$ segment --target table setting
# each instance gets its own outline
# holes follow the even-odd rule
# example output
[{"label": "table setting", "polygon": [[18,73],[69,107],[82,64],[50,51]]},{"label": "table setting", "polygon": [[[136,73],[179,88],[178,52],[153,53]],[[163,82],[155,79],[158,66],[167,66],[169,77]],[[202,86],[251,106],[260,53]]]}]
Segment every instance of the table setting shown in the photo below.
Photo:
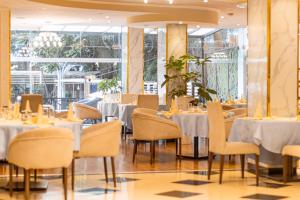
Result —
[{"label": "table setting", "polygon": [[2,111],[0,115],[0,159],[4,160],[6,159],[7,149],[10,142],[15,137],[19,134],[25,131],[37,128],[56,127],[66,128],[71,129],[74,136],[74,151],[79,150],[80,146],[80,140],[82,129],[82,120],[78,119],[74,116],[73,111],[72,104],[69,105],[68,115],[66,119],[62,119],[56,118],[52,116],[44,115],[42,106],[40,105],[37,113],[31,113],[29,103],[26,105],[26,109],[20,113],[19,111],[20,105],[16,103],[12,108],[8,108]]}]

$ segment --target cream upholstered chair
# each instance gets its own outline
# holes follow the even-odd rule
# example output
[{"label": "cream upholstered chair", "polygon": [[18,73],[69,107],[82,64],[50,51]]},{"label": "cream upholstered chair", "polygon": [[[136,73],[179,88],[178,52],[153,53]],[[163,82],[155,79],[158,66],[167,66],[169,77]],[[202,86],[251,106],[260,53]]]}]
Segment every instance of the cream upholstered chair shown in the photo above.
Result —
[{"label": "cream upholstered chair", "polygon": [[140,108],[146,108],[154,110],[158,110],[159,106],[159,96],[157,95],[138,95],[137,107]]},{"label": "cream upholstered chair", "polygon": [[220,163],[220,172],[219,183],[222,184],[222,179],[224,163],[224,159],[225,155],[240,155],[241,159],[242,178],[244,178],[244,174],[245,156],[247,154],[254,154],[256,159],[256,183],[258,186],[259,176],[259,156],[260,152],[258,147],[255,144],[239,142],[227,142],[226,139],[225,124],[222,107],[220,103],[216,102],[208,102],[208,109],[209,131],[209,150],[208,173],[208,179],[210,179],[211,170],[212,166],[212,162],[214,154],[218,154],[221,156]]},{"label": "cream upholstered chair", "polygon": [[106,157],[111,157],[111,160],[113,176],[114,185],[116,188],[116,179],[115,170],[114,157],[119,154],[119,148],[121,140],[121,122],[117,120],[113,121],[94,125],[83,130],[83,133],[81,137],[80,151],[75,153],[74,154],[74,158],[72,164],[72,187],[73,191],[75,182],[74,178],[75,170],[75,159],[78,159],[86,157],[104,157],[104,166],[106,182],[108,182],[107,167],[107,162]]},{"label": "cream upholstered chair", "polygon": [[25,111],[26,103],[28,100],[29,102],[31,111],[34,113],[36,113],[38,110],[39,105],[43,105],[43,96],[38,94],[25,94],[21,95],[21,100],[20,111],[21,113],[24,109]]},{"label": "cream upholstered chair", "polygon": [[137,104],[137,100],[138,96],[137,94],[122,94],[121,97],[121,104]]},{"label": "cream upholstered chair", "polygon": [[283,177],[284,183],[288,182],[288,175],[292,175],[292,171],[289,169],[293,167],[289,165],[292,163],[292,158],[295,157],[300,158],[300,145],[288,145],[284,147],[282,151],[283,159]]},{"label": "cream upholstered chair", "polygon": [[78,103],[74,103],[74,112],[76,117],[83,120],[91,120],[95,123],[97,123],[97,119],[98,120],[102,118],[102,114],[95,108],[84,104]]},{"label": "cream upholstered chair", "polygon": [[234,113],[234,116],[230,117],[226,119],[225,120],[225,124],[226,136],[226,140],[229,137],[231,130],[234,120],[238,118],[242,118],[247,116],[247,109],[243,108],[235,108],[237,109],[233,109],[229,111]]},{"label": "cream upholstered chair", "polygon": [[137,152],[137,147],[140,142],[150,142],[150,155],[151,153],[150,164],[154,163],[155,157],[155,141],[162,140],[173,139],[177,139],[176,146],[176,156],[178,151],[178,144],[179,146],[179,157],[181,160],[181,139],[182,135],[180,129],[176,123],[170,120],[162,118],[156,115],[156,111],[154,110],[142,108],[136,108],[132,116],[133,128],[134,149],[133,154],[133,163],[135,160],[135,156]]},{"label": "cream upholstered chair", "polygon": [[175,99],[177,107],[178,107],[178,109],[185,111],[187,111],[189,107],[190,102],[194,100],[194,97],[190,96],[180,96],[182,97],[178,97]]},{"label": "cream upholstered chair", "polygon": [[9,145],[7,159],[10,165],[9,175],[9,179],[10,195],[12,195],[12,169],[13,165],[19,167],[24,168],[25,190],[25,199],[29,199],[30,181],[30,170],[46,169],[61,168],[63,169],[63,179],[65,199],[67,199],[67,170],[71,163],[72,162],[74,141],[72,132],[68,129],[62,128],[42,128],[40,129],[36,129],[24,132],[16,136]]}]

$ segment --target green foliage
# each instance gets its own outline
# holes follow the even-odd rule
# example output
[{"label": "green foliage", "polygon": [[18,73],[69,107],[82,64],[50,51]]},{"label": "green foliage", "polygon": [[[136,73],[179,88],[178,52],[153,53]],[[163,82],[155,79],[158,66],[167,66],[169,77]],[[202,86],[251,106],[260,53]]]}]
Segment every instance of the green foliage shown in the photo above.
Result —
[{"label": "green foliage", "polygon": [[112,79],[104,79],[98,84],[98,88],[99,90],[105,92],[103,93],[107,93],[110,90],[116,90],[119,86],[118,82],[118,78],[116,77]]},{"label": "green foliage", "polygon": [[185,67],[188,62],[192,62],[194,63],[199,67],[204,67],[204,65],[208,62],[210,62],[209,58],[201,59],[195,56],[188,55],[184,55],[177,59],[173,56],[170,57],[169,61],[166,66],[167,70],[168,70],[168,74],[164,75],[165,79],[166,80],[162,83],[161,87],[163,87],[167,84],[172,83],[177,87],[170,90],[169,94],[173,100],[177,95],[177,97],[187,95],[187,84],[190,82],[195,86],[199,88],[198,91],[199,96],[205,99],[206,100],[212,100],[210,94],[217,94],[217,92],[211,89],[205,87],[202,83],[201,78],[201,74],[200,74],[196,72],[183,72]]}]

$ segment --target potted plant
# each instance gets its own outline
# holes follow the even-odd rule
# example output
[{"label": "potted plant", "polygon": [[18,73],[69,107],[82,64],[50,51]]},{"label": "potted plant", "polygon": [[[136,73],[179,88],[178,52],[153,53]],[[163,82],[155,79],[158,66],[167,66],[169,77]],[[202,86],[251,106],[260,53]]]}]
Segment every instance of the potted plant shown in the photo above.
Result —
[{"label": "potted plant", "polygon": [[[166,65],[166,68],[168,73],[164,75],[165,79],[166,80],[162,83],[161,87],[165,86],[166,84],[170,85],[174,85],[177,86],[173,88],[169,88],[168,94],[172,99],[176,99],[174,98],[187,95],[187,85],[190,81],[191,82],[193,86],[198,88],[198,96],[208,101],[212,100],[211,96],[209,95],[213,94],[217,94],[218,93],[214,90],[208,88],[202,83],[201,74],[197,72],[185,72],[184,68],[188,62],[192,62],[196,64],[199,68],[204,66],[207,62],[210,62],[209,58],[201,59],[197,57],[189,55],[185,55],[183,56],[182,56],[177,59],[173,56],[170,57],[169,61]],[[196,105],[199,102],[195,102]]]}]

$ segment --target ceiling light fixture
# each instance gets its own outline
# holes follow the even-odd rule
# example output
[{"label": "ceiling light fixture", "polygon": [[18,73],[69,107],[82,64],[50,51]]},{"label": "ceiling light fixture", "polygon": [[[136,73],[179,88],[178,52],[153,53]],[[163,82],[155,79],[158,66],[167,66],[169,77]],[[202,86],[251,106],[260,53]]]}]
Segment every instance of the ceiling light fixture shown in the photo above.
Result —
[{"label": "ceiling light fixture", "polygon": [[203,0],[204,3],[208,3],[208,0]]},{"label": "ceiling light fixture", "polygon": [[222,16],[219,18],[223,19],[226,17]]},{"label": "ceiling light fixture", "polygon": [[179,24],[183,24],[183,22],[181,21],[179,21]]},{"label": "ceiling light fixture", "polygon": [[109,16],[105,16],[105,19],[109,19],[110,17]]},{"label": "ceiling light fixture", "polygon": [[147,4],[148,4],[148,0],[144,0],[144,3]]},{"label": "ceiling light fixture", "polygon": [[173,4],[174,2],[174,0],[169,0],[169,4]]}]

